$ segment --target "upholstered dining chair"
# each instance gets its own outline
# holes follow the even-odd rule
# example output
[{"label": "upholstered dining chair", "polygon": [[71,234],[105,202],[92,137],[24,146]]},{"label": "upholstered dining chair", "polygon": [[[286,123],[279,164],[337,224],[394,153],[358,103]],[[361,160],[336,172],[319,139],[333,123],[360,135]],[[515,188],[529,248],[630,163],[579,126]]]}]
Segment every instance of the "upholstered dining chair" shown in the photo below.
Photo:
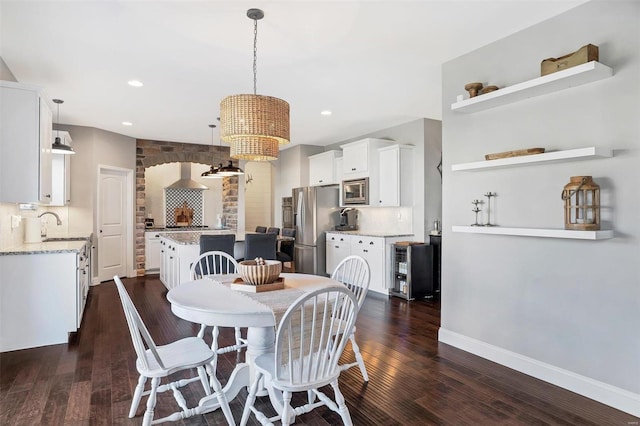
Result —
[{"label": "upholstered dining chair", "polygon": [[266,233],[270,233],[278,235],[280,234],[280,228],[276,227],[268,227]]},{"label": "upholstered dining chair", "polygon": [[[191,266],[190,274],[192,279],[200,279],[210,275],[236,274],[237,268],[237,262],[230,254],[220,251],[210,251],[201,254]],[[242,338],[240,326],[235,328],[235,345],[219,348],[218,343],[219,327],[214,325],[212,335],[213,336],[211,349],[218,355],[234,351],[240,352],[242,348],[246,347],[247,343],[246,339]],[[207,325],[201,323],[200,332],[196,335],[200,338],[204,337]],[[213,365],[217,367],[217,356]]]},{"label": "upholstered dining chair", "polygon": [[267,227],[263,226],[256,226],[255,232],[260,233],[266,233],[267,231]]},{"label": "upholstered dining chair", "polygon": [[235,238],[235,234],[221,234],[219,235],[200,235],[200,254],[212,251],[221,251],[226,253],[234,257]]},{"label": "upholstered dining chair", "polygon": [[[216,355],[199,337],[189,337],[164,345],[159,346],[155,344],[119,277],[114,275],[114,280],[119,294],[134,347],[137,356],[136,365],[137,370],[140,375],[133,397],[129,413],[129,419],[134,417],[142,397],[148,395],[147,404],[142,424],[146,426],[157,423],[179,420],[197,414],[197,408],[188,408],[179,388],[196,381],[200,381],[204,389],[206,395],[210,395],[212,386],[227,421],[229,425],[235,424],[228,402],[220,384],[215,375],[215,370],[211,364]],[[154,412],[157,401],[157,392],[171,391],[181,410],[160,419],[154,419]],[[198,374],[194,377],[186,378],[182,377],[171,383],[160,385],[161,379],[179,372],[186,371],[196,369]],[[147,378],[151,378],[151,386],[149,390],[144,391]]]},{"label": "upholstered dining chair", "polygon": [[[345,425],[352,425],[351,418],[343,396],[338,385],[340,370],[338,362],[353,328],[358,310],[357,301],[353,293],[345,287],[328,287],[305,294],[296,300],[287,310],[281,320],[276,333],[275,352],[259,355],[255,360],[256,373],[243,412],[241,425],[246,425],[252,412],[264,426],[278,420],[285,426],[293,423],[296,416],[306,413],[320,406],[326,406],[340,415]],[[274,417],[268,418],[255,406],[256,396],[262,379],[277,413]],[[294,408],[290,406],[293,392],[306,392],[310,395],[305,405]],[[332,385],[335,402],[322,392],[320,388],[327,385]]]},{"label": "upholstered dining chair", "polygon": [[[348,256],[339,263],[331,276],[332,279],[342,282],[347,288],[353,292],[358,302],[358,311],[362,305],[369,289],[370,277],[370,269],[366,260],[359,256]],[[363,358],[355,339],[356,327],[354,326],[351,334],[349,337],[356,362],[348,364],[344,364],[340,366],[342,371],[358,365],[365,382],[369,381]]]},{"label": "upholstered dining chair", "polygon": [[289,263],[290,272],[295,272],[294,253],[296,230],[295,228],[282,228],[282,236],[290,238],[282,240],[279,245],[279,249],[276,254],[276,259],[280,261],[284,264]]},{"label": "upholstered dining chair", "polygon": [[244,259],[250,260],[260,257],[266,260],[276,260],[276,249],[277,235],[268,233],[262,234],[255,233],[255,234],[249,233],[245,235],[245,244]]}]

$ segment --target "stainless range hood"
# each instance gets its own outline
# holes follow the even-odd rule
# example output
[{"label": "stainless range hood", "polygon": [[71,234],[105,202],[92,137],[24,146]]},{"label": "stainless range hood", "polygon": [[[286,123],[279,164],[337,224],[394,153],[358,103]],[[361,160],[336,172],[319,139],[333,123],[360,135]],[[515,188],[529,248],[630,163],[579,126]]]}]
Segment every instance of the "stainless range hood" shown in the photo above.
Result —
[{"label": "stainless range hood", "polygon": [[166,187],[165,189],[193,189],[206,190],[210,188],[197,182],[191,179],[191,163],[180,163],[180,173],[181,179]]}]

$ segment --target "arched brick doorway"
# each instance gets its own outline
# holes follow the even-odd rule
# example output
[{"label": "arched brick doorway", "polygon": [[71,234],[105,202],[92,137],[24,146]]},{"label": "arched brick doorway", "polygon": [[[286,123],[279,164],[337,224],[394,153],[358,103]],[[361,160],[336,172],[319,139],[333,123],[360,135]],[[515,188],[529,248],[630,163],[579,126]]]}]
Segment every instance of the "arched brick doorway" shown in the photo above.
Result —
[{"label": "arched brick doorway", "polygon": [[[220,163],[227,164],[229,157],[229,147],[146,140],[137,139],[136,144],[136,238],[135,244],[136,250],[135,261],[138,276],[143,276],[145,272],[145,240],[144,236],[146,212],[145,199],[145,169],[149,167],[167,163],[180,162],[185,162],[205,164],[216,164]],[[238,178],[234,176],[223,178],[223,214],[227,225],[233,228],[237,227],[238,205]]]}]

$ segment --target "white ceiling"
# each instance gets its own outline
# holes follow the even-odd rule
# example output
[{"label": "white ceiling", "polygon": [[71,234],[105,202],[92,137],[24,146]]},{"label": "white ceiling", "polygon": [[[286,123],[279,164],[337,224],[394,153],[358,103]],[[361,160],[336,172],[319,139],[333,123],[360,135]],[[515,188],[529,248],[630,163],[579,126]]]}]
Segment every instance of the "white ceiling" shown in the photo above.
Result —
[{"label": "white ceiling", "polygon": [[[60,123],[100,128],[136,138],[208,144],[212,142],[209,125],[219,114],[219,101],[227,95],[253,92],[252,60],[253,21],[246,17],[246,10],[255,6],[264,10],[265,18],[258,23],[258,93],[283,98],[291,105],[291,134],[292,144],[326,145],[420,118],[441,119],[441,64],[578,5],[585,0],[527,1],[269,1],[263,0],[249,1],[4,1],[0,1],[0,54],[18,81],[43,86],[48,96],[65,100],[60,109]],[[133,78],[144,82],[144,88],[132,88],[126,83]],[[319,113],[326,108],[334,113],[327,118]],[[133,122],[131,127],[122,126],[123,121]]]}]

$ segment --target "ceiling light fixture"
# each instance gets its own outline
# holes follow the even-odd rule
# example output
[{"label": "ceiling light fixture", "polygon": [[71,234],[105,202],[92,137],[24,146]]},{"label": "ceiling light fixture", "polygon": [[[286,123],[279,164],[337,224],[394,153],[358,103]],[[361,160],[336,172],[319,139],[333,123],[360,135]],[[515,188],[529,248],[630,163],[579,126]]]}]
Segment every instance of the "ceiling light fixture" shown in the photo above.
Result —
[{"label": "ceiling light fixture", "polygon": [[143,83],[137,80],[130,80],[129,82],[128,80],[128,85],[132,86],[133,87],[142,87],[143,85]]},{"label": "ceiling light fixture", "polygon": [[[222,178],[223,176],[219,174],[218,173],[219,168],[223,165],[221,164],[217,168],[213,165],[213,161],[210,169],[202,173],[200,177],[209,179],[216,178]],[[217,126],[214,124],[208,124],[211,129],[211,141],[212,149],[214,145],[213,134],[213,129]],[[214,157],[215,159],[215,154]]]},{"label": "ceiling light fixture", "polygon": [[122,124],[122,125],[127,126],[131,126],[134,124],[132,123],[127,121],[123,121]]},{"label": "ceiling light fixture", "polygon": [[328,110],[322,110],[320,114],[324,116],[328,116],[332,115],[332,111]]},{"label": "ceiling light fixture", "polygon": [[289,143],[290,137],[289,104],[282,99],[257,94],[257,21],[264,17],[264,12],[259,9],[248,9],[247,16],[254,21],[253,72],[253,94],[245,94],[228,96],[222,100],[220,105],[221,115],[221,140],[231,144],[230,154],[231,158],[254,161],[268,161],[278,159],[279,145]]},{"label": "ceiling light fixture", "polygon": [[[59,134],[59,130],[60,129],[56,128],[56,136],[54,142],[52,146],[52,153],[68,155],[75,154],[75,151],[68,145],[62,143]],[[60,122],[59,116],[59,112],[60,104],[64,103],[64,101],[60,99],[54,99],[52,100],[57,106],[57,127],[59,126]]]}]

